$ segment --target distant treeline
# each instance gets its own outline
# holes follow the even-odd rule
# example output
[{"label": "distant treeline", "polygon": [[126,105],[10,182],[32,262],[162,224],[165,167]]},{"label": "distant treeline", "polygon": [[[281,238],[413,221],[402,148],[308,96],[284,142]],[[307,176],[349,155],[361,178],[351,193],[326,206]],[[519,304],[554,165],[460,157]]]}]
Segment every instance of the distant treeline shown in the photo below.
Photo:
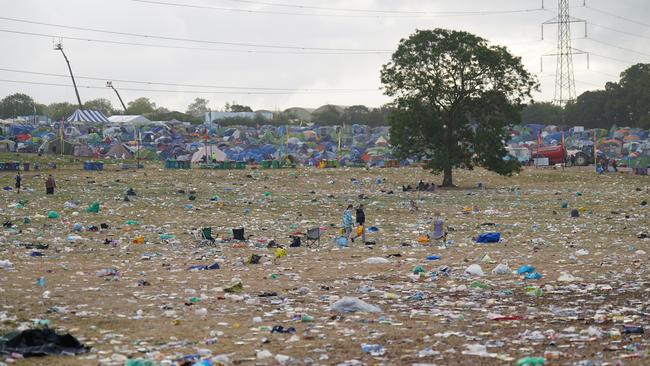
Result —
[{"label": "distant treeline", "polygon": [[[624,71],[621,75],[620,82],[608,82],[602,90],[586,91],[578,97],[576,101],[563,107],[547,102],[533,103],[523,107],[520,120],[513,123],[573,126],[577,125],[589,128],[609,128],[613,125],[650,129],[650,64],[637,64]],[[323,126],[347,124],[362,124],[372,126],[387,126],[392,108],[388,104],[375,109],[360,105],[346,107],[333,105],[325,105],[314,110],[302,108],[290,108],[283,111],[274,111],[272,120],[267,120],[260,114],[252,119],[238,117],[220,121],[221,125],[233,125],[256,126],[266,124],[275,125],[316,123]],[[199,124],[203,122],[205,114],[211,110],[207,99],[197,98],[187,108],[186,112],[174,111],[158,106],[148,98],[140,97],[128,103],[126,109],[114,107],[108,99],[101,98],[90,100],[84,103],[84,109],[98,110],[109,116],[116,114],[142,115],[153,121],[177,120]],[[0,119],[13,118],[19,116],[46,115],[55,121],[70,116],[79,106],[66,102],[46,104],[36,103],[33,98],[25,94],[17,93],[0,99]],[[227,112],[253,112],[251,107],[232,102],[224,105],[220,110]]]}]

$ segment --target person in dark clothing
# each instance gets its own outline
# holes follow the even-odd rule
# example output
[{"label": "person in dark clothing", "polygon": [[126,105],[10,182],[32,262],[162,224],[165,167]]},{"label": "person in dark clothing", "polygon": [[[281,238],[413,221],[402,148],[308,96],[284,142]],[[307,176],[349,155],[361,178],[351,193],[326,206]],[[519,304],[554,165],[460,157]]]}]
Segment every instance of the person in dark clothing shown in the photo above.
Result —
[{"label": "person in dark clothing", "polygon": [[49,174],[48,178],[45,184],[46,186],[46,194],[52,195],[54,194],[54,190],[56,186],[55,180],[51,174]]},{"label": "person in dark clothing", "polygon": [[576,163],[576,159],[575,155],[572,154],[570,157],[570,162],[572,167],[574,167]]},{"label": "person in dark clothing", "polygon": [[20,193],[22,178],[20,174],[20,172],[19,170],[15,178],[15,186],[17,193],[17,194],[21,194]]},{"label": "person in dark clothing", "polygon": [[424,191],[425,185],[425,183],[421,180],[420,180],[417,186],[417,190],[420,191]]},{"label": "person in dark clothing", "polygon": [[[363,204],[360,204],[358,208],[356,210],[356,222],[358,226],[357,231],[357,237],[361,236],[363,244],[364,243],[366,242],[365,233],[365,214]],[[359,233],[360,230],[360,235]]]}]

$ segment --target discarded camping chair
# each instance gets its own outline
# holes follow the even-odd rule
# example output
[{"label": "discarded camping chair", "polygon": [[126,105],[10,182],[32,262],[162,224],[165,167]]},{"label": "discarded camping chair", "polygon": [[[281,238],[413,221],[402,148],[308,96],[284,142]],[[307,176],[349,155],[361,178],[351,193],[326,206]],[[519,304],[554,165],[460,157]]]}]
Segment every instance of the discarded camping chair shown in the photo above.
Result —
[{"label": "discarded camping chair", "polygon": [[308,229],[305,238],[306,246],[311,247],[313,247],[315,243],[317,245],[316,246],[320,247],[320,228],[315,228],[311,229]]},{"label": "discarded camping chair", "polygon": [[246,239],[244,235],[244,228],[238,228],[236,229],[232,229],[233,234],[233,238],[234,240],[245,241]]},{"label": "discarded camping chair", "polygon": [[210,227],[205,227],[200,229],[201,237],[201,245],[206,245],[210,246],[215,244],[216,240],[212,235],[212,228]]}]

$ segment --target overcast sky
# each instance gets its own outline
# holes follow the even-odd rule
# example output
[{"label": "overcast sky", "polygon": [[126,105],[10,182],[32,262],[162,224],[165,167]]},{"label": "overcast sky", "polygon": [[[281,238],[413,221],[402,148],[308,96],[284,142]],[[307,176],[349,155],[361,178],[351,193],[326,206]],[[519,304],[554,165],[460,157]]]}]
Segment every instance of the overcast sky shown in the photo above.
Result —
[{"label": "overcast sky", "polygon": [[[53,50],[51,35],[63,37],[64,50],[71,61],[83,101],[99,97],[108,98],[116,108],[120,105],[114,93],[105,86],[105,80],[113,80],[126,102],[141,96],[148,97],[160,106],[183,111],[196,96],[209,99],[212,109],[221,109],[226,101],[249,105],[253,108],[274,110],[297,106],[314,107],[329,103],[343,105],[363,104],[374,107],[390,101],[380,91],[379,72],[400,40],[416,30],[442,27],[469,31],[506,46],[522,59],[530,71],[538,74],[542,89],[536,100],[552,100],[554,93],[555,58],[544,58],[544,70],[540,73],[540,55],[554,52],[557,35],[556,26],[545,27],[545,41],[540,40],[541,23],[557,15],[557,0],[545,0],[546,10],[532,11],[541,8],[541,0],[254,0],[154,0],[184,7],[128,0],[2,0],[0,4],[0,17],[51,24],[184,39],[285,47],[289,48],[259,47],[160,39],[96,32],[0,19],[0,69],[67,75],[67,68],[60,52]],[[619,73],[635,62],[650,62],[650,0],[587,0],[588,8],[582,7],[582,0],[573,0],[572,15],[589,21],[589,39],[584,39],[584,25],[573,25],[573,47],[592,53],[590,70],[585,56],[575,56],[574,65],[578,92],[602,87],[606,81],[617,81]],[[0,97],[17,92],[29,94],[42,103],[76,100],[72,86],[41,85],[9,82],[14,81],[71,85],[70,78],[56,76],[0,71]],[[387,10],[383,12],[346,11],[323,9],[317,7]],[[521,11],[488,15],[473,15],[466,12]],[[452,15],[406,13],[411,12],[465,12]],[[319,53],[289,47],[304,47],[328,49]],[[220,89],[216,86],[251,88],[271,88],[276,90],[244,89]],[[175,85],[151,85],[131,83],[126,81],[166,83]],[[352,53],[350,49],[387,51],[372,53]],[[317,8],[299,8],[277,4],[309,6]],[[5,31],[36,33],[42,36],[12,33]],[[86,39],[109,41],[114,43],[90,41]]]}]

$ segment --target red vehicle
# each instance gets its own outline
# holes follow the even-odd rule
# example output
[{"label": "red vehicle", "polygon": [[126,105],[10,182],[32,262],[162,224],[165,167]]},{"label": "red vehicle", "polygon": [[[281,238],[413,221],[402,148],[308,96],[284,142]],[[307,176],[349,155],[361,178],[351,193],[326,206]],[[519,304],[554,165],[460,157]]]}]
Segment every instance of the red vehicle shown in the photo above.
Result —
[{"label": "red vehicle", "polygon": [[561,164],[565,162],[566,157],[565,148],[561,145],[556,145],[554,146],[544,146],[537,148],[532,148],[532,158],[549,158],[549,165]]}]

